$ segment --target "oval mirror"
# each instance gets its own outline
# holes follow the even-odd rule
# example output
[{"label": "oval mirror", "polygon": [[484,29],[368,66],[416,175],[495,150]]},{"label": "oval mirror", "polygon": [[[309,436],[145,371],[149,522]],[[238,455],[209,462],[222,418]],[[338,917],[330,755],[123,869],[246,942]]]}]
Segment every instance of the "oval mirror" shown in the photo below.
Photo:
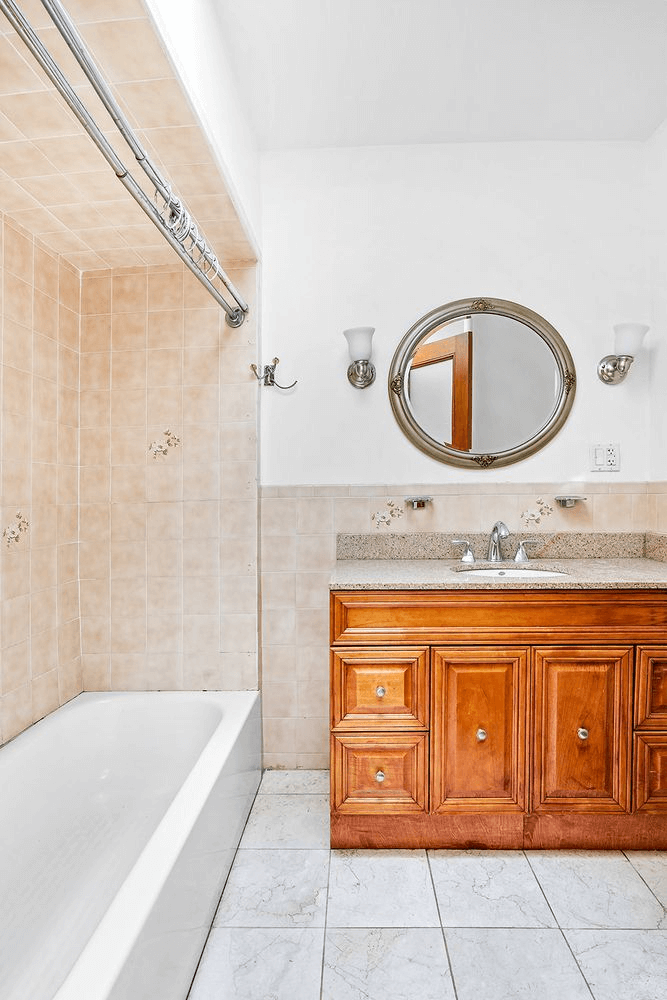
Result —
[{"label": "oval mirror", "polygon": [[573,361],[565,342],[551,324],[530,309],[507,300],[461,299],[436,309],[419,319],[401,340],[389,370],[389,392],[392,408],[401,429],[416,446],[435,459],[459,466],[483,468],[503,466],[523,459],[542,448],[560,429],[572,406],[576,381]]}]

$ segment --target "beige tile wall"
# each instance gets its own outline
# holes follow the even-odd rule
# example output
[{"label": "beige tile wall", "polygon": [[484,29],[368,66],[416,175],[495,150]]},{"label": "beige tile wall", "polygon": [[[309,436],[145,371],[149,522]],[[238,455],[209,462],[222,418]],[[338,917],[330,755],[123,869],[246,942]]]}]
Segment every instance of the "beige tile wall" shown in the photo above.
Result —
[{"label": "beige tile wall", "polygon": [[[257,587],[256,384],[248,372],[255,355],[255,309],[241,328],[232,331],[224,321],[224,313],[178,261],[170,267],[129,268],[85,273],[82,281],[80,546],[83,682],[85,690],[252,688],[257,686]],[[255,301],[255,268],[229,272],[252,306]],[[148,445],[163,441],[168,428],[181,442],[155,458]]]},{"label": "beige tile wall", "polygon": [[0,538],[0,596],[2,608],[0,624],[0,742],[6,741],[81,691],[77,545],[79,321],[80,273],[63,262],[22,229],[0,216],[2,239],[2,428],[0,446],[0,475],[2,494],[0,531],[15,523],[20,510],[30,527],[10,546]]},{"label": "beige tile wall", "polygon": [[[264,487],[261,492],[261,522],[263,657],[262,677],[265,765],[280,767],[328,767],[328,585],[335,558],[335,535],[342,532],[487,531],[499,517],[515,532],[564,531],[622,531],[667,530],[667,484],[612,484],[592,482],[571,484],[479,485],[390,484],[375,486],[298,486]],[[388,498],[403,507],[406,495],[432,495],[434,503],[419,511],[408,509],[387,528],[375,528],[370,518],[375,511],[385,510]],[[553,514],[526,530],[521,513],[535,508],[538,496],[554,507]],[[568,510],[561,509],[552,501],[555,495],[568,492],[588,495],[588,501]]]}]

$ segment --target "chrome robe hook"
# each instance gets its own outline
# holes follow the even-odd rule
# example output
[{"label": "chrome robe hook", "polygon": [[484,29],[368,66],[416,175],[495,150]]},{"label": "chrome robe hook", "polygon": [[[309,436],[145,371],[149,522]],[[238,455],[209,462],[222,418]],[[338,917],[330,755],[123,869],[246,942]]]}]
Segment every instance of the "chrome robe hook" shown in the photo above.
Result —
[{"label": "chrome robe hook", "polygon": [[283,386],[276,382],[275,377],[275,370],[280,358],[274,357],[272,363],[264,366],[263,374],[260,374],[256,365],[251,363],[250,367],[258,381],[263,381],[264,386],[274,386],[284,390],[290,389],[297,384],[296,380],[291,384],[287,386]]}]

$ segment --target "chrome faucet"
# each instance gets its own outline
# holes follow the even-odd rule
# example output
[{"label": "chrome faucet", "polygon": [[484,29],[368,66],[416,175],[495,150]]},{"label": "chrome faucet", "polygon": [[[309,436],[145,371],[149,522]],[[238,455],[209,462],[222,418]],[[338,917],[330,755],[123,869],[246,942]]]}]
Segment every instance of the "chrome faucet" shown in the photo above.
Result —
[{"label": "chrome faucet", "polygon": [[509,537],[510,532],[505,523],[501,521],[497,521],[494,525],[490,533],[487,560],[491,562],[502,562],[502,557],[500,547],[500,540]]}]

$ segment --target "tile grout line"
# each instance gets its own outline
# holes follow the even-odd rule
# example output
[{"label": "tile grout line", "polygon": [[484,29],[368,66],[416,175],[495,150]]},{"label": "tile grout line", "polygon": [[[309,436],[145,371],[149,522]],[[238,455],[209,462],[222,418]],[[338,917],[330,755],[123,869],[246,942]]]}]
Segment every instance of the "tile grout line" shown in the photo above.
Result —
[{"label": "tile grout line", "polygon": [[527,853],[524,849],[522,852],[536,881],[548,907],[556,923],[557,928],[565,942],[566,946],[569,951],[592,998],[596,1000],[595,995],[572,948],[563,928],[561,926],[551,905],[544,889],[531,863]]},{"label": "tile grout line", "polygon": [[327,873],[326,896],[322,951],[320,986],[320,1000],[323,1000],[325,961],[327,942],[328,916],[329,893],[330,883],[331,866],[332,850],[329,846],[328,855]]},{"label": "tile grout line", "polygon": [[446,956],[455,1000],[458,1000],[458,994],[449,950],[444,927],[442,921],[440,906],[435,886],[432,869],[430,861],[430,853],[428,849],[425,852],[428,869],[435,900],[436,908]]},{"label": "tile grout line", "polygon": [[[634,865],[626,850],[621,852],[637,875],[646,886],[649,891],[656,900],[658,904],[663,910],[663,921],[667,915],[667,907],[656,894],[638,869]],[[666,929],[659,926],[657,930]]]}]

